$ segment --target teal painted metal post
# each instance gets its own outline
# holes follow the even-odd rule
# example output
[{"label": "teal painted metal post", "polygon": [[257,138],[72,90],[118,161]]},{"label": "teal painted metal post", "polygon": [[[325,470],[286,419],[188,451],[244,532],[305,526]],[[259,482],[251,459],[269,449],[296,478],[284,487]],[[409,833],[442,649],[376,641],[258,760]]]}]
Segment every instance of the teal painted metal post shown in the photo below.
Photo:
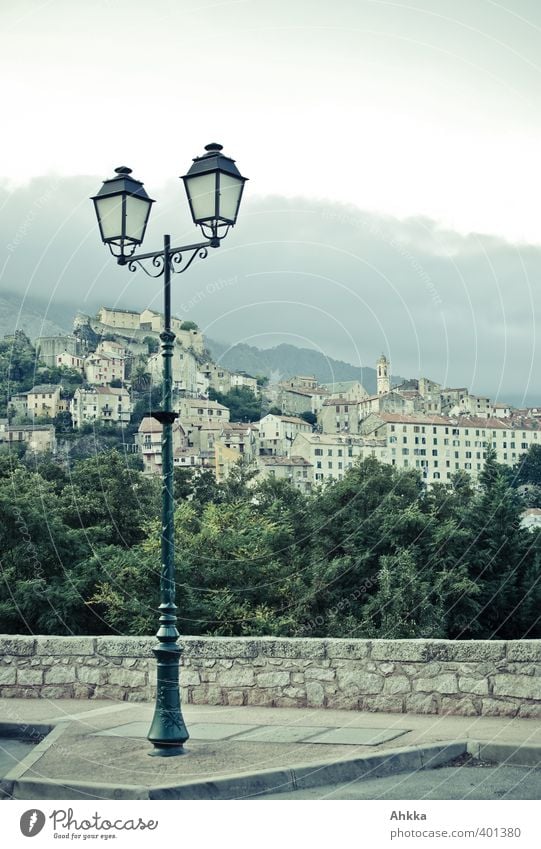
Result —
[{"label": "teal painted metal post", "polygon": [[153,650],[157,663],[157,692],[155,713],[148,737],[155,747],[151,754],[165,756],[183,753],[183,745],[189,737],[182,715],[180,702],[179,669],[181,649],[178,643],[179,633],[176,627],[174,531],[173,422],[177,416],[172,409],[172,364],[175,336],[171,328],[171,267],[170,236],[166,235],[164,239],[164,328],[161,334],[163,365],[163,411],[155,416],[162,422],[162,521],[160,595],[160,626],[157,634],[158,644]]}]

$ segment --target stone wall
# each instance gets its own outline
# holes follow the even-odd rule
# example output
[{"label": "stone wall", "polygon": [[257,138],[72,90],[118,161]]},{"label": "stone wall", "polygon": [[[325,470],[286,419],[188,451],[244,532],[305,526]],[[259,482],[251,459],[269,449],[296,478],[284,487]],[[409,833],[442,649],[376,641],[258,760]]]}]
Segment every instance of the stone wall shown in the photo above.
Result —
[{"label": "stone wall", "polygon": [[[184,650],[181,677],[184,701],[197,704],[335,708],[380,712],[541,717],[541,641],[374,640],[186,637],[181,640]],[[151,649],[156,640],[146,637],[62,637],[0,636],[0,696],[7,697],[119,699],[130,701],[151,700],[154,696],[154,661]]]}]

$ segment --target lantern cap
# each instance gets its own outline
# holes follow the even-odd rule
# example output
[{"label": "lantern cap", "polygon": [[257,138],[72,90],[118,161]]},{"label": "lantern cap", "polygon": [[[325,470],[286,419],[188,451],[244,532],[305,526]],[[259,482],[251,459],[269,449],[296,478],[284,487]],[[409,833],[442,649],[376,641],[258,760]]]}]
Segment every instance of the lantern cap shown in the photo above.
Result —
[{"label": "lantern cap", "polygon": [[204,154],[193,159],[193,163],[186,175],[184,175],[183,179],[211,172],[220,171],[241,180],[246,181],[247,179],[242,176],[235,164],[235,160],[222,154],[223,147],[221,144],[213,142],[206,145]]},{"label": "lantern cap", "polygon": [[154,203],[154,200],[149,197],[141,181],[137,180],[131,176],[133,170],[126,166],[120,166],[115,169],[115,176],[109,179],[104,181],[102,186],[97,195],[93,196],[92,200],[99,199],[103,197],[124,193]]}]

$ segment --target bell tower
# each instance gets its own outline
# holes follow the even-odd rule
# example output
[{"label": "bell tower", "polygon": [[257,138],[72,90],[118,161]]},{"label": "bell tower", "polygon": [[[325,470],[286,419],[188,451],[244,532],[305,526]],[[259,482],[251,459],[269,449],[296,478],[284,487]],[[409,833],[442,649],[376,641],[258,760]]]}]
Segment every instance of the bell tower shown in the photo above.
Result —
[{"label": "bell tower", "polygon": [[388,393],[390,390],[390,364],[383,353],[378,360],[376,365],[377,377],[377,394],[382,395]]}]

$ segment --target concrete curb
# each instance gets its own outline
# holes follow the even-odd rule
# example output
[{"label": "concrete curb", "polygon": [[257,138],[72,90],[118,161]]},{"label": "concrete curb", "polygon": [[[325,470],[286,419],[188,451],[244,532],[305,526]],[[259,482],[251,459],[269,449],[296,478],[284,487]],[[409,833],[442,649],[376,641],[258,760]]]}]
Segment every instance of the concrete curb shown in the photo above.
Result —
[{"label": "concrete curb", "polygon": [[285,769],[262,770],[244,774],[234,774],[214,780],[189,781],[155,786],[121,784],[28,778],[23,777],[49,747],[67,730],[68,722],[61,722],[56,725],[28,724],[25,731],[17,735],[15,725],[10,723],[12,735],[25,737],[51,729],[49,734],[0,782],[0,797],[15,799],[104,800],[150,799],[155,800],[229,800],[252,799],[279,792],[288,793],[334,783],[343,783],[435,768],[442,766],[467,753],[476,758],[497,763],[541,767],[541,744],[522,745],[461,740],[444,741],[425,745],[383,751],[375,754],[313,764],[301,764]]},{"label": "concrete curb", "polygon": [[283,770],[270,770],[226,776],[213,781],[203,780],[149,787],[141,785],[115,785],[102,783],[27,778],[21,773],[18,777],[6,776],[0,787],[4,794],[14,799],[127,799],[178,800],[245,799],[254,798],[273,792],[290,792],[335,782],[343,782],[433,768],[448,762],[466,752],[467,746],[465,742],[449,741],[418,747],[389,750],[378,754],[313,764],[302,764]]}]

